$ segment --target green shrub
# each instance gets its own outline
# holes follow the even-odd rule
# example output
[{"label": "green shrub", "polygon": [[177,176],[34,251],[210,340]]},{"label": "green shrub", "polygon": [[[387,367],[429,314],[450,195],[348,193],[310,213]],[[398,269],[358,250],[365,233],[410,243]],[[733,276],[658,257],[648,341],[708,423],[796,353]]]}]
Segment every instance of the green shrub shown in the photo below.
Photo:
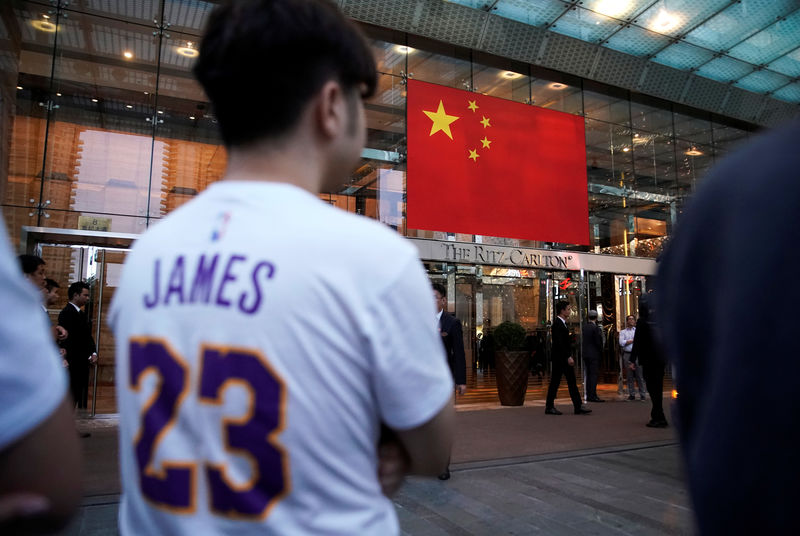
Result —
[{"label": "green shrub", "polygon": [[524,328],[520,324],[515,322],[505,321],[496,327],[492,332],[495,340],[495,344],[498,349],[510,351],[519,350],[525,350],[525,345],[526,333]]}]

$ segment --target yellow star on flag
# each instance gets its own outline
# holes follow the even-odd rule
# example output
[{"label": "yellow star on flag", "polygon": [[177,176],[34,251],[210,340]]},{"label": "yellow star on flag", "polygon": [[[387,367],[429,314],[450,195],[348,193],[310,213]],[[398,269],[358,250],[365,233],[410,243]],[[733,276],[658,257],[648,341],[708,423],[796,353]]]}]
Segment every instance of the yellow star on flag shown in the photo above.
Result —
[{"label": "yellow star on flag", "polygon": [[437,112],[423,111],[433,122],[431,127],[430,136],[439,131],[444,132],[452,141],[453,137],[449,125],[460,118],[456,116],[447,115],[444,109],[443,102],[440,100]]},{"label": "yellow star on flag", "polygon": [[483,145],[483,148],[489,149],[492,142],[491,140],[488,140],[485,136],[481,141]]},{"label": "yellow star on flag", "polygon": [[484,128],[490,127],[490,119],[483,116],[483,118],[480,122],[482,125],[483,123]]},{"label": "yellow star on flag", "polygon": [[480,107],[477,105],[475,100],[471,100],[473,101],[469,101],[468,108],[474,112]]},{"label": "yellow star on flag", "polygon": [[468,158],[472,159],[475,162],[477,162],[477,158],[480,156],[477,152],[477,150],[469,150],[469,154]]}]

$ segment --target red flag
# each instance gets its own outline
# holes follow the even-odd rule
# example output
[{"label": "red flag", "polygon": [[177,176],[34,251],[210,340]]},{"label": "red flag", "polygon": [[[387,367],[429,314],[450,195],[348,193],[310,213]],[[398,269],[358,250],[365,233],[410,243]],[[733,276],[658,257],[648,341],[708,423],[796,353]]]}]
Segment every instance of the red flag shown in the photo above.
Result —
[{"label": "red flag", "polygon": [[407,224],[409,228],[587,245],[589,241],[587,181],[584,119],[579,116],[409,79],[407,110],[408,165],[407,178]]}]

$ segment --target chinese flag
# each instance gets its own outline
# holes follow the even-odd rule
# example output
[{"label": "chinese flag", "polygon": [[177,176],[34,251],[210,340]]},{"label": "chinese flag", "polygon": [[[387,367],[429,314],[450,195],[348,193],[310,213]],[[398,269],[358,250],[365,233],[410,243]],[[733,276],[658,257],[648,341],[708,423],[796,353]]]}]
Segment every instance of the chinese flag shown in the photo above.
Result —
[{"label": "chinese flag", "polygon": [[584,121],[583,117],[409,79],[407,99],[408,160],[407,167],[407,225],[411,228],[585,245],[589,245],[588,204]]}]

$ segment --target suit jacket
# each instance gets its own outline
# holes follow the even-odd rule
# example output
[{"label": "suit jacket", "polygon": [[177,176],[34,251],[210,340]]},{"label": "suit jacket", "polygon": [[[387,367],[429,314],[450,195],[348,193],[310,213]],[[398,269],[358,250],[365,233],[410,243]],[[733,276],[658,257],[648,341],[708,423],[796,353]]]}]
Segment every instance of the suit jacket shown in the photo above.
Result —
[{"label": "suit jacket", "polygon": [[74,367],[89,367],[88,359],[96,349],[95,342],[91,333],[91,325],[85,312],[76,310],[72,304],[68,303],[59,314],[58,324],[68,331],[68,337],[61,344],[67,353],[66,357],[71,369]]},{"label": "suit jacket", "polygon": [[552,349],[551,356],[554,363],[562,364],[568,367],[568,358],[572,356],[572,346],[569,331],[567,327],[560,317],[556,317],[553,322],[551,327],[552,337]]},{"label": "suit jacket", "polygon": [[466,374],[465,353],[463,344],[462,327],[460,320],[443,310],[440,320],[439,327],[447,358],[455,385],[466,385]]},{"label": "suit jacket", "polygon": [[585,361],[599,361],[602,354],[603,341],[602,336],[601,329],[595,322],[585,322],[582,327],[582,356]]},{"label": "suit jacket", "polygon": [[630,360],[633,363],[637,363],[647,369],[648,366],[665,368],[666,360],[661,347],[655,335],[655,330],[651,323],[640,318],[637,322],[636,330]]}]

